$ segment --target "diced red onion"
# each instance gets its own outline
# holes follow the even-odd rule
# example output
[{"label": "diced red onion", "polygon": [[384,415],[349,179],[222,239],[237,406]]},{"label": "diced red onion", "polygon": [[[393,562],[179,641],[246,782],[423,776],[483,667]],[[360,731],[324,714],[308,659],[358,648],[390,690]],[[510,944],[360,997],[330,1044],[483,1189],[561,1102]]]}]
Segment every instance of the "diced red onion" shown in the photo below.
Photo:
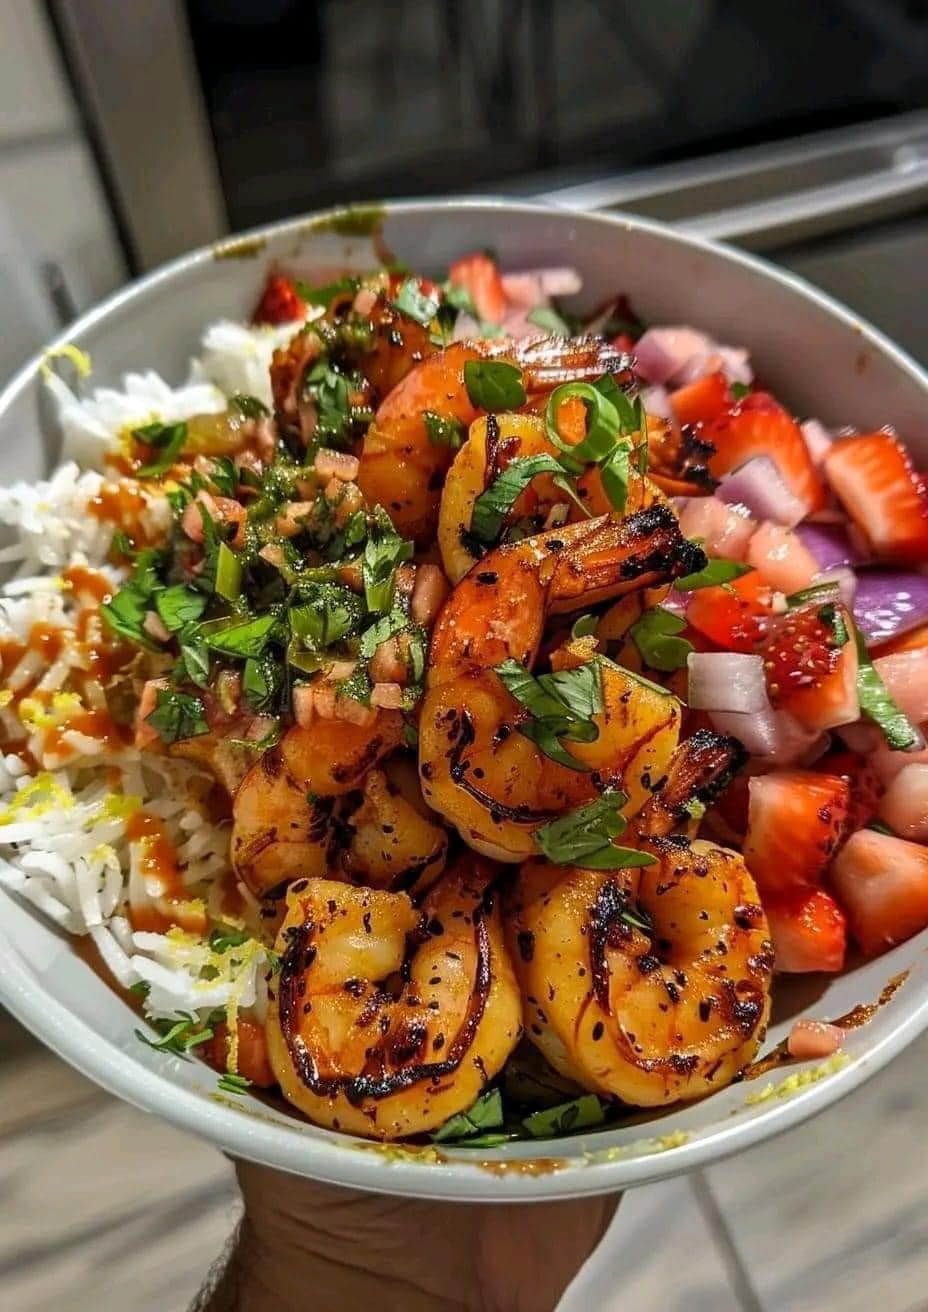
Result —
[{"label": "diced red onion", "polygon": [[739,383],[746,386],[753,382],[754,375],[750,362],[749,354],[747,349],[718,345],[716,351],[722,370],[730,383]]},{"label": "diced red onion", "polygon": [[706,551],[710,556],[739,561],[746,560],[749,543],[757,526],[743,505],[728,505],[713,496],[703,497],[681,498],[683,504],[678,512],[681,530],[688,539],[702,539]]},{"label": "diced red onion", "polygon": [[773,460],[766,456],[758,456],[749,460],[732,473],[723,477],[715,495],[726,504],[742,504],[758,520],[766,519],[790,527],[797,525],[808,512],[809,506],[795,495],[787,485]]},{"label": "diced red onion", "polygon": [[333,478],[345,482],[351,482],[356,478],[359,470],[359,459],[349,453],[322,447],[317,451],[314,462],[314,469],[319,476],[326,479]]},{"label": "diced red onion", "polygon": [[863,755],[870,755],[879,749],[881,745],[885,745],[885,740],[881,731],[876,724],[868,720],[859,720],[841,726],[838,732],[841,739],[850,750]]},{"label": "diced red onion", "polygon": [[709,712],[715,731],[737,737],[750,754],[765,759],[765,763],[784,765],[793,763],[808,754],[810,750],[823,736],[817,731],[805,729],[795,718],[784,711],[777,711],[768,705],[764,711],[751,713]]},{"label": "diced red onion", "polygon": [[452,335],[452,341],[476,339],[481,338],[481,327],[477,320],[465,312],[458,314]]},{"label": "diced red onion", "polygon": [[298,725],[304,728],[310,728],[315,717],[315,690],[310,684],[299,684],[294,687],[292,693],[292,703],[294,716]]},{"label": "diced red onion", "polygon": [[501,322],[500,326],[504,335],[514,340],[518,340],[533,337],[537,338],[544,330],[529,320],[527,311],[519,308],[507,313]]},{"label": "diced red onion", "polygon": [[660,603],[661,608],[677,615],[684,615],[693,594],[692,592],[682,592],[672,586],[665,599]]},{"label": "diced red onion", "polygon": [[920,842],[928,842],[928,764],[914,763],[905,766],[890,784],[880,804],[879,814],[898,836]]},{"label": "diced red onion", "polygon": [[928,720],[928,647],[893,654],[875,659],[873,664],[889,693],[905,716],[916,725]]},{"label": "diced red onion", "polygon": [[869,645],[876,645],[906,633],[928,622],[928,577],[914,572],[867,570],[858,575],[856,594],[853,607],[855,620]]},{"label": "diced red onion", "polygon": [[559,267],[552,266],[502,275],[501,280],[506,297],[513,305],[531,309],[547,303],[549,298],[573,295],[582,289],[582,280],[579,273],[575,268],[567,266]]},{"label": "diced red onion", "polygon": [[807,521],[797,527],[796,531],[806,547],[818,561],[822,570],[827,570],[835,567],[854,566],[864,563],[866,558],[851,540],[848,534],[846,524],[812,523]]},{"label": "diced red onion", "polygon": [[662,384],[679,377],[686,366],[695,357],[705,356],[711,348],[711,341],[706,335],[688,327],[649,328],[635,345],[636,371],[649,383]]},{"label": "diced red onion", "polygon": [[801,423],[800,427],[810,457],[813,463],[817,467],[821,465],[827,452],[831,445],[832,438],[829,432],[819,420],[812,418]]},{"label": "diced red onion", "polygon": [[652,385],[641,390],[640,395],[642,404],[647,414],[660,418],[670,420],[673,416],[673,409],[667,389],[661,385]]},{"label": "diced red onion", "polygon": [[687,658],[688,681],[687,701],[692,708],[713,711],[748,713],[767,710],[769,706],[762,657],[758,655],[722,652],[708,653],[691,652]]}]

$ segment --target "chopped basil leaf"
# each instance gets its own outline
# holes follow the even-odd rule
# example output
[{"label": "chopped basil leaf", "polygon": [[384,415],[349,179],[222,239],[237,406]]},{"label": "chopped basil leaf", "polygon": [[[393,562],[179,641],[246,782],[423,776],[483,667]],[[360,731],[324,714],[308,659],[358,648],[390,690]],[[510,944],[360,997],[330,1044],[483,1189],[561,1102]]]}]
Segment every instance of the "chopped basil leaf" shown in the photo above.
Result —
[{"label": "chopped basil leaf", "polygon": [[403,736],[405,745],[414,750],[418,749],[419,741],[419,735],[417,726],[413,723],[409,721],[405,721],[403,725]]},{"label": "chopped basil leaf", "polygon": [[168,470],[174,463],[187,438],[187,424],[183,420],[172,424],[153,423],[134,430],[132,436],[136,442],[160,451],[159,458],[139,468],[136,473],[137,477],[145,478],[156,476]]},{"label": "chopped basil leaf", "polygon": [[532,741],[551,759],[564,766],[582,772],[588,772],[591,768],[566,751],[559,739],[576,742],[593,742],[599,735],[593,720],[603,709],[601,669],[597,659],[576,668],[534,676],[517,661],[510,659],[495,668],[497,674],[511,695],[530,712],[532,718],[519,724],[517,731]]},{"label": "chopped basil leaf", "polygon": [[102,603],[100,609],[108,625],[115,635],[125,638],[150,650],[157,650],[157,645],[145,632],[143,626],[147,613],[151,609],[150,598],[130,582],[122,587],[110,600]]},{"label": "chopped basil leaf", "polygon": [[197,686],[206,689],[209,685],[210,659],[208,651],[200,644],[196,642],[186,643],[181,642],[180,660],[174,677],[187,678]]},{"label": "chopped basil leaf", "polygon": [[216,554],[215,582],[214,589],[217,595],[229,602],[233,603],[238,600],[241,594],[242,565],[240,557],[225,543],[220,543]]},{"label": "chopped basil leaf", "polygon": [[630,467],[630,450],[626,447],[617,443],[612,452],[600,463],[599,469],[603,488],[612,505],[620,514],[624,512],[627,502]]},{"label": "chopped basil leaf", "polygon": [[751,386],[738,382],[732,382],[729,389],[732,396],[736,401],[743,399],[751,394]]},{"label": "chopped basil leaf", "polygon": [[366,629],[361,638],[359,652],[362,659],[371,659],[379,646],[384,642],[410,626],[410,621],[408,616],[403,610],[395,609],[378,620],[372,625]]},{"label": "chopped basil leaf", "polygon": [[250,708],[258,714],[263,714],[274,708],[281,689],[283,673],[279,665],[269,657],[258,660],[252,657],[246,660],[242,677],[242,689]]},{"label": "chopped basil leaf", "polygon": [[227,1093],[238,1095],[242,1095],[247,1092],[252,1082],[247,1078],[238,1074],[227,1072],[219,1077],[217,1084],[217,1088]]},{"label": "chopped basil leaf", "polygon": [[234,657],[261,657],[271,632],[276,622],[276,617],[271,614],[264,614],[251,619],[232,623],[218,630],[203,635],[203,642],[211,650]]},{"label": "chopped basil leaf", "polygon": [[153,1040],[140,1030],[135,1031],[136,1038],[157,1051],[170,1053],[185,1058],[190,1049],[213,1038],[214,1032],[211,1027],[202,1023],[196,1015],[191,1013],[176,1021],[164,1020],[155,1020],[150,1023],[159,1031],[159,1038]]},{"label": "chopped basil leaf", "polygon": [[866,828],[886,836],[897,836],[895,832],[891,827],[881,820],[874,818],[867,822]]},{"label": "chopped basil leaf", "polygon": [[642,851],[615,846],[612,841],[624,832],[627,823],[619,811],[628,799],[624,793],[610,788],[592,802],[566,814],[535,830],[534,839],[541,852],[557,865],[575,865],[589,869],[608,870],[653,864],[655,858]]},{"label": "chopped basil leaf", "polygon": [[210,932],[208,941],[210,949],[218,953],[223,953],[232,948],[240,946],[251,939],[252,935],[246,931],[223,930],[217,928]]},{"label": "chopped basil leaf", "polygon": [[222,496],[234,498],[239,481],[239,474],[232,460],[227,456],[212,457],[209,480]]},{"label": "chopped basil leaf", "polygon": [[437,293],[424,293],[417,278],[409,278],[402,284],[392,304],[399,312],[414,320],[423,326],[428,327],[437,312],[439,304],[439,297]]},{"label": "chopped basil leaf", "polygon": [[258,398],[250,394],[236,393],[229,399],[229,409],[236,412],[245,418],[257,420],[269,416],[270,412],[265,404]]},{"label": "chopped basil leaf", "polygon": [[824,583],[814,584],[786,596],[787,605],[790,609],[817,601],[825,602],[840,599],[840,589],[837,581],[829,581]]},{"label": "chopped basil leaf", "polygon": [[646,665],[664,672],[670,672],[685,667],[688,655],[694,650],[690,642],[677,636],[686,628],[684,619],[659,606],[646,610],[630,628],[629,633]]},{"label": "chopped basil leaf", "polygon": [[372,613],[382,613],[390,610],[393,603],[396,569],[399,564],[410,559],[414,552],[414,545],[397,534],[388,516],[378,507],[369,526],[362,562],[362,576],[367,607]]},{"label": "chopped basil leaf", "polygon": [[599,1098],[593,1094],[588,1094],[554,1107],[537,1111],[522,1119],[522,1125],[530,1137],[537,1139],[551,1138],[567,1134],[573,1131],[602,1124],[605,1119],[605,1111]]},{"label": "chopped basil leaf", "polygon": [[848,628],[842,613],[835,604],[830,603],[821,607],[818,612],[818,617],[822,623],[832,630],[835,645],[840,648],[847,644],[849,640]]},{"label": "chopped basil leaf", "polygon": [[878,725],[891,749],[899,751],[914,750],[923,744],[921,735],[896,704],[875,668],[867,651],[864,636],[855,628],[855,636],[858,658],[857,688],[861,712]]},{"label": "chopped basil leaf", "polygon": [[598,627],[598,617],[592,614],[586,614],[577,618],[571,628],[571,637],[574,639],[595,635]]},{"label": "chopped basil leaf", "polygon": [[360,279],[352,276],[347,276],[322,286],[314,287],[300,280],[296,280],[294,285],[299,296],[308,304],[328,307],[336,298],[350,292],[356,291],[360,285]]},{"label": "chopped basil leaf", "polygon": [[209,732],[202,701],[198,698],[181,692],[158,689],[156,708],[146,718],[146,722],[156,730],[164,743],[169,745],[179,740],[200,736]]},{"label": "chopped basil leaf", "polygon": [[467,288],[447,281],[442,285],[446,303],[455,309],[466,313],[475,320],[479,320],[479,315],[470,292]]},{"label": "chopped basil leaf", "polygon": [[329,445],[338,449],[338,443],[350,437],[351,411],[349,380],[323,358],[311,367],[304,380],[304,393],[315,401],[317,409],[317,419],[314,440],[318,445]]},{"label": "chopped basil leaf", "polygon": [[447,447],[453,450],[459,449],[465,439],[465,426],[457,419],[443,417],[431,411],[425,411],[422,416],[429,440],[434,444]]},{"label": "chopped basil leaf", "polygon": [[496,1129],[504,1124],[504,1113],[501,1093],[499,1089],[493,1089],[482,1094],[467,1111],[453,1116],[429,1137],[435,1142],[446,1142],[467,1138],[488,1130]]},{"label": "chopped basil leaf", "polygon": [[292,636],[300,641],[306,649],[318,651],[323,650],[353,633],[360,622],[362,610],[360,599],[349,589],[332,583],[312,584],[300,590],[301,604],[290,606],[289,621]]},{"label": "chopped basil leaf", "polygon": [[474,502],[470,532],[476,541],[485,546],[492,546],[497,543],[505,523],[506,517],[518,498],[536,476],[547,473],[562,476],[564,472],[563,466],[552,456],[546,453],[515,459]]},{"label": "chopped basil leaf", "polygon": [[526,317],[529,322],[549,333],[566,338],[570,336],[570,328],[560,314],[552,307],[539,306],[529,312]]},{"label": "chopped basil leaf", "polygon": [[206,597],[182,584],[176,584],[161,589],[155,595],[155,605],[157,612],[165,626],[171,633],[175,633],[198,621],[202,615],[207,603]]},{"label": "chopped basil leaf", "polygon": [[707,565],[701,570],[676,580],[673,587],[680,591],[690,591],[708,587],[722,585],[740,577],[752,570],[752,566],[739,562],[716,558],[709,558]]},{"label": "chopped basil leaf", "polygon": [[700,821],[705,815],[707,809],[705,803],[695,796],[685,803],[683,809],[693,820]]},{"label": "chopped basil leaf", "polygon": [[[598,463],[612,455],[621,432],[620,416],[611,396],[607,396],[603,388],[590,383],[576,382],[561,385],[552,392],[545,410],[546,433],[551,442],[568,457],[568,467],[577,472],[587,463]],[[584,438],[578,443],[567,442],[560,434],[559,419],[561,405],[577,397],[582,401],[586,411],[586,430]],[[615,394],[622,395],[616,387]]]},{"label": "chopped basil leaf", "polygon": [[476,407],[492,412],[516,410],[525,403],[526,395],[521,370],[515,366],[502,361],[471,361],[464,364],[464,381],[469,398]]}]

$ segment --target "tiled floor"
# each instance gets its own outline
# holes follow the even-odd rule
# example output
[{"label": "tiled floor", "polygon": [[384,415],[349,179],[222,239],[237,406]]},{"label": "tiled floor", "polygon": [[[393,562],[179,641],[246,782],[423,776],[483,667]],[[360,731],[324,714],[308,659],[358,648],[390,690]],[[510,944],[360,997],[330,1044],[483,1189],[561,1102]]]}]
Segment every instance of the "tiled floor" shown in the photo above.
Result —
[{"label": "tiled floor", "polygon": [[[928,1037],[850,1099],[806,1126],[698,1177],[650,1187],[627,1195],[605,1242],[562,1300],[560,1312],[923,1312],[928,1306],[928,1183],[925,1168],[928,1116],[924,1079]],[[0,1194],[4,1206],[0,1238],[0,1307],[6,1312],[183,1312],[234,1225],[237,1203],[229,1166],[217,1152],[103,1093],[38,1046],[11,1023],[0,1020]]]}]

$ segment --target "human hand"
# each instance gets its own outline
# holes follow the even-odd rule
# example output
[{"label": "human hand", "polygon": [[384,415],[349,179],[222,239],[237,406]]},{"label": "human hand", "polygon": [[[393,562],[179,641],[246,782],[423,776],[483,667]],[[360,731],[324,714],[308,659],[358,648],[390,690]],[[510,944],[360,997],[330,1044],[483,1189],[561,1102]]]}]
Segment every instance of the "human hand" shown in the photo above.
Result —
[{"label": "human hand", "polygon": [[214,1289],[204,1291],[197,1306],[205,1312],[303,1312],[309,1305],[320,1312],[351,1312],[376,1308],[381,1312],[550,1312],[603,1235],[618,1204],[618,1195],[529,1205],[468,1205],[372,1194],[329,1186],[240,1161],[235,1164],[246,1210],[229,1262]]}]

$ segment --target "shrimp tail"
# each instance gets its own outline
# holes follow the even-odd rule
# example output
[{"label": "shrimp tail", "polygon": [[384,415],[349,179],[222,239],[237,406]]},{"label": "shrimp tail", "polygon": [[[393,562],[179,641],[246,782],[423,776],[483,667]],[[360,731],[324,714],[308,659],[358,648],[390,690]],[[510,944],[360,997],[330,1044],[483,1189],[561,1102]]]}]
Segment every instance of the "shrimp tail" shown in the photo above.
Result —
[{"label": "shrimp tail", "polygon": [[632,821],[625,841],[663,837],[694,823],[702,808],[712,805],[725,790],[747,759],[747,754],[741,743],[735,738],[718,734],[706,729],[699,729],[678,747],[672,758],[665,783],[652,796],[638,815]]},{"label": "shrimp tail", "polygon": [[613,347],[601,337],[583,336],[565,339],[548,335],[542,335],[500,345],[499,353],[513,359],[521,367],[526,390],[531,393],[551,391],[562,383],[580,381],[593,382],[608,373],[622,390],[630,391],[637,385],[632,356]]}]

